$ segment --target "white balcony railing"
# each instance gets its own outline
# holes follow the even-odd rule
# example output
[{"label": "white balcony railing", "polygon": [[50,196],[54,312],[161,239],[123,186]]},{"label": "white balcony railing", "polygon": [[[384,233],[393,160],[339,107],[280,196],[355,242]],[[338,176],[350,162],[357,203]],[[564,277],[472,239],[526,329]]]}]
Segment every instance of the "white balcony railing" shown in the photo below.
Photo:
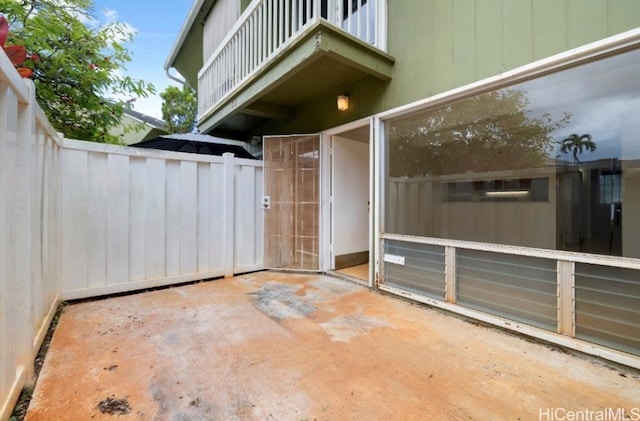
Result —
[{"label": "white balcony railing", "polygon": [[199,114],[200,119],[207,114],[239,85],[271,60],[309,26],[322,19],[373,45],[377,43],[377,24],[382,0],[255,0],[245,11],[200,71],[198,84]]}]

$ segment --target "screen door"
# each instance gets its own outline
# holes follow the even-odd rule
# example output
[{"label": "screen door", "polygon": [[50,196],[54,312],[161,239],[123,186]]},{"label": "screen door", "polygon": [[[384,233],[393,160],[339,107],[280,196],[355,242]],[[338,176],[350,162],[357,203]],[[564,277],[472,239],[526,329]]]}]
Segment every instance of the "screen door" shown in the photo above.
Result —
[{"label": "screen door", "polygon": [[264,232],[264,267],[269,268],[291,269],[319,271],[320,166],[320,135],[297,135],[295,136],[265,136],[264,141],[264,192],[265,196],[263,204],[265,209]]}]

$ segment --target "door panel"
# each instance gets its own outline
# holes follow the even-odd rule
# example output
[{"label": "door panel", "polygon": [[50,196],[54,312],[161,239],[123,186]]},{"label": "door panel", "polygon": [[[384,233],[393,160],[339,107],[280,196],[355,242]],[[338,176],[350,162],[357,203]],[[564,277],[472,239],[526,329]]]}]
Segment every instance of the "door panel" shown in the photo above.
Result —
[{"label": "door panel", "polygon": [[318,271],[319,266],[320,170],[320,135],[280,136],[268,136],[264,138],[264,167],[265,193],[270,199],[270,206],[265,209],[264,240],[264,266],[268,268],[296,269]]}]

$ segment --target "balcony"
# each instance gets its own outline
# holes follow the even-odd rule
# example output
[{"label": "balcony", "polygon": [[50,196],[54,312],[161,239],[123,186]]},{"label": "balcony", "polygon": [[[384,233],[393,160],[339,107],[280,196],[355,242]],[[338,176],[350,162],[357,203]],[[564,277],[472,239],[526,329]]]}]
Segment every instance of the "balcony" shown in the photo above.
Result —
[{"label": "balcony", "polygon": [[214,129],[237,133],[247,132],[270,119],[292,119],[298,106],[325,93],[347,88],[354,83],[368,76],[385,81],[390,80],[394,60],[380,48],[383,44],[382,23],[385,13],[380,0],[297,0],[260,0],[252,3],[217,48],[198,74],[199,122],[200,130],[204,132]]}]

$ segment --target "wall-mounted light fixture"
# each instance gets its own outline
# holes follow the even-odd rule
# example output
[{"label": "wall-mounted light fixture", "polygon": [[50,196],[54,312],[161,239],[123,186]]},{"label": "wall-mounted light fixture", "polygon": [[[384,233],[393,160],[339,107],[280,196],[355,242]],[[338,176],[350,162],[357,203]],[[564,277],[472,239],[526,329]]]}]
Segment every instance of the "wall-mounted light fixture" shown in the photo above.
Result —
[{"label": "wall-mounted light fixture", "polygon": [[343,111],[348,110],[349,108],[349,96],[345,95],[341,95],[337,97],[337,106],[338,110]]}]

